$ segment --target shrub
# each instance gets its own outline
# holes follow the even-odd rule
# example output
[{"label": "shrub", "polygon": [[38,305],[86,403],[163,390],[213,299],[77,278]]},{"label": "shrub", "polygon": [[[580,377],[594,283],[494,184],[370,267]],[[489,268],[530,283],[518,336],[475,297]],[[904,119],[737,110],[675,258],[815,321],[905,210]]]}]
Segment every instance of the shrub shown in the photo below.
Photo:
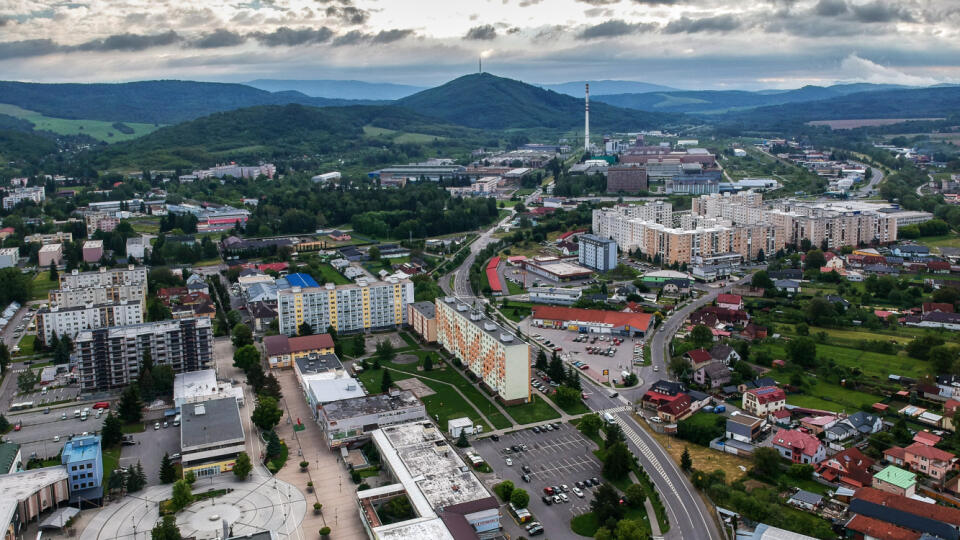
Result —
[{"label": "shrub", "polygon": [[330,527],[325,526],[319,530],[319,533],[321,537],[325,538],[329,537],[331,531]]},{"label": "shrub", "polygon": [[308,467],[309,466],[309,462],[305,460],[299,463],[301,469],[305,471]]}]

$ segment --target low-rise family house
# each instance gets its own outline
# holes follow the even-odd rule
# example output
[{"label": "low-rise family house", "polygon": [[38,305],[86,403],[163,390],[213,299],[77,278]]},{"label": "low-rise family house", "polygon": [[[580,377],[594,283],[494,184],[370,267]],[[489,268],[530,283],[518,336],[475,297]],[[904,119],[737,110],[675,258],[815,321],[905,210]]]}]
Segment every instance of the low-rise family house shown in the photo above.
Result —
[{"label": "low-rise family house", "polygon": [[674,400],[685,391],[684,387],[681,383],[663,380],[659,380],[653,384],[647,392],[642,396],[641,401],[643,407],[652,410],[657,410],[659,406]]},{"label": "low-rise family house", "polygon": [[871,468],[876,461],[864,455],[857,447],[851,447],[830,457],[820,463],[817,472],[824,480],[854,489],[872,485],[873,475]]},{"label": "low-rise family house", "polygon": [[717,362],[712,362],[698,368],[693,375],[693,381],[698,384],[713,389],[722,387],[730,383],[732,379],[732,374],[726,366]]},{"label": "low-rise family house", "polygon": [[843,441],[851,438],[873,434],[881,430],[883,426],[882,420],[880,416],[861,411],[843,418],[824,430],[825,439],[829,441]]},{"label": "low-rise family house", "polygon": [[743,393],[742,402],[742,408],[749,413],[755,416],[761,417],[765,417],[771,413],[785,408],[786,404],[786,396],[783,390],[775,386],[766,386],[758,388],[747,390]]},{"label": "low-rise family house", "polygon": [[888,462],[898,466],[907,468],[912,471],[922,473],[937,480],[943,480],[954,467],[957,462],[956,456],[949,452],[918,442],[915,442],[905,448],[897,447],[892,447],[884,451],[884,459]]},{"label": "low-rise family house", "polygon": [[726,420],[726,438],[746,443],[752,443],[759,435],[765,423],[763,419],[749,415],[735,412]]},{"label": "low-rise family house", "polygon": [[826,456],[825,446],[816,437],[798,430],[781,429],[774,435],[772,440],[773,448],[777,450],[780,455],[793,463],[810,464],[814,465],[824,460]]},{"label": "low-rise family house", "polygon": [[872,487],[876,489],[897,495],[911,497],[915,495],[916,485],[916,474],[893,465],[890,465],[874,475],[872,482]]},{"label": "low-rise family house", "polygon": [[712,347],[709,352],[711,357],[715,360],[722,363],[727,366],[728,366],[742,359],[735,349],[729,345],[720,343],[722,344],[717,344]]},{"label": "low-rise family house", "polygon": [[676,395],[674,399],[661,405],[657,408],[658,415],[663,422],[670,424],[678,422],[688,417],[692,414],[691,407],[691,399],[689,395],[685,393],[681,393]]}]

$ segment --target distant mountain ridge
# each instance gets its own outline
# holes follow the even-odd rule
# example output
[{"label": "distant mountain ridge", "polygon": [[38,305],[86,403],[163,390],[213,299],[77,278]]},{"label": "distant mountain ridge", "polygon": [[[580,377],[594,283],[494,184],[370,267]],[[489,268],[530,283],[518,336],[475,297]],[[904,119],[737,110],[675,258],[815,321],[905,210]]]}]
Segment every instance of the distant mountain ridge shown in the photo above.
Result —
[{"label": "distant mountain ridge", "polygon": [[79,84],[75,83],[49,84],[0,81],[0,103],[6,103],[56,118],[101,120],[115,122],[136,122],[160,124],[173,124],[219,112],[260,105],[280,105],[294,103],[319,107],[373,103],[369,101],[345,100],[311,97],[298,92],[269,92],[241,84],[167,80],[108,84]]},{"label": "distant mountain ridge", "polygon": [[325,79],[311,80],[258,79],[244,83],[249,86],[270,92],[293,91],[299,92],[307,96],[335,99],[362,100],[396,100],[427,89],[426,87],[389,83],[377,83],[353,80],[329,80]]},{"label": "distant mountain ridge", "polygon": [[619,80],[585,80],[551,84],[536,84],[535,86],[580,98],[584,97],[585,84],[589,83],[591,96],[638,93],[679,91],[678,89],[661,85],[643,82]]},{"label": "distant mountain ridge", "polygon": [[[584,116],[584,100],[514,80],[500,77],[487,73],[462,76],[443,85],[420,92],[397,101],[396,104],[424,115],[439,118],[451,123],[482,129],[536,128],[582,129]],[[608,129],[644,129],[676,119],[675,115],[643,112],[621,108],[602,103],[591,103],[590,117],[592,128],[599,130]]]},{"label": "distant mountain ridge", "polygon": [[639,110],[680,113],[713,114],[725,113],[734,110],[827,99],[858,93],[885,91],[895,89],[911,89],[903,86],[860,83],[823,87],[810,85],[790,90],[766,90],[754,92],[738,90],[675,91],[608,95],[599,95],[595,99],[612,105]]}]

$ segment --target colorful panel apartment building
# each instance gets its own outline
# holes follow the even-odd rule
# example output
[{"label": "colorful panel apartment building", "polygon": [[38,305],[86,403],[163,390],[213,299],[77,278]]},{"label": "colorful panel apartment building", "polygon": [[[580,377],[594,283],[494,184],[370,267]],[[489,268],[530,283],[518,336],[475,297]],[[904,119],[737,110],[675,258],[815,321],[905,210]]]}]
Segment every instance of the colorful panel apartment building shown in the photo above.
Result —
[{"label": "colorful panel apartment building", "polygon": [[278,291],[278,316],[280,333],[290,336],[297,335],[300,324],[308,323],[314,331],[323,331],[332,326],[339,333],[397,328],[407,322],[407,304],[414,302],[414,287],[412,281],[389,278],[388,280],[370,282],[360,279],[354,284],[337,286],[329,282],[321,287],[292,287]]}]

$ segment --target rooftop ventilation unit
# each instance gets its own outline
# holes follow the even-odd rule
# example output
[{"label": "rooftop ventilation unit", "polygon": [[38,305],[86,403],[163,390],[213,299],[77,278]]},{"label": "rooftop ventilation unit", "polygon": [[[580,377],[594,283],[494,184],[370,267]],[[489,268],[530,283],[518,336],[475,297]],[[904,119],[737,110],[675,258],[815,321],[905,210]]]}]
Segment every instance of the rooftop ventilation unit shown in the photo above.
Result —
[{"label": "rooftop ventilation unit", "polygon": [[196,404],[194,408],[194,413],[196,416],[200,416],[205,415],[205,406],[202,404]]},{"label": "rooftop ventilation unit", "polygon": [[487,331],[492,331],[496,329],[496,325],[490,322],[486,322],[485,324],[484,322],[483,328]]},{"label": "rooftop ventilation unit", "polygon": [[476,311],[475,311],[470,314],[470,319],[473,321],[478,321],[482,319],[482,314]]},{"label": "rooftop ventilation unit", "polygon": [[509,334],[501,334],[500,339],[501,341],[505,343],[509,343],[513,341],[515,337]]},{"label": "rooftop ventilation unit", "polygon": [[468,310],[469,308],[468,306],[463,304],[459,304],[458,306],[457,304],[457,309],[459,312],[463,312]]},{"label": "rooftop ventilation unit", "polygon": [[444,302],[447,303],[453,303],[455,299],[455,298],[451,296],[447,296],[444,298]]}]

